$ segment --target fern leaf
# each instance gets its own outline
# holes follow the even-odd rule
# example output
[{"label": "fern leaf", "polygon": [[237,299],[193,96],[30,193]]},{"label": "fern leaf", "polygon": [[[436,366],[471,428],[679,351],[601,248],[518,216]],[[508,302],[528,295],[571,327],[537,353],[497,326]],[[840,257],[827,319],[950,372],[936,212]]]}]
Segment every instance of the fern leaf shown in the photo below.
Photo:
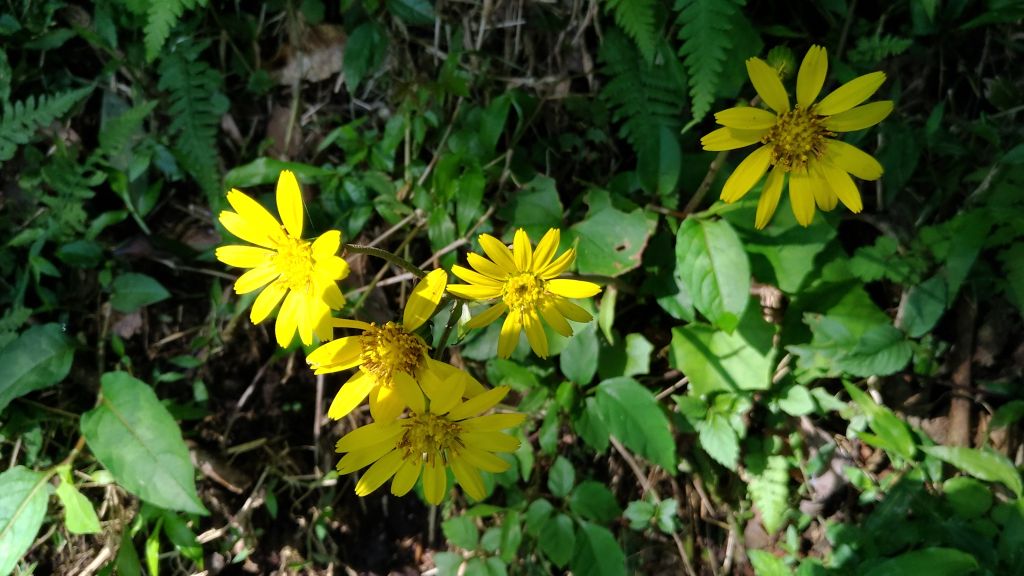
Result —
[{"label": "fern leaf", "polygon": [[769,457],[765,470],[748,484],[748,492],[754,504],[760,511],[764,527],[769,534],[773,534],[781,528],[785,521],[789,503],[789,489],[788,462],[784,456],[775,455]]},{"label": "fern leaf", "polygon": [[156,101],[146,103],[136,106],[126,111],[122,114],[105,122],[102,127],[99,134],[99,147],[96,152],[100,156],[109,158],[120,154],[138,133],[143,123],[157,105]]},{"label": "fern leaf", "polygon": [[888,57],[901,54],[913,44],[911,39],[890,35],[878,35],[880,36],[864,37],[859,39],[855,47],[848,54],[848,60],[853,63],[865,66],[873,66]]},{"label": "fern leaf", "polygon": [[736,20],[743,17],[739,9],[745,4],[745,0],[679,0],[675,7],[679,13],[677,22],[680,27],[678,36],[682,43],[679,54],[683,59],[688,72],[693,115],[695,120],[699,120],[709,111],[715,96],[722,70],[722,64],[733,45],[730,33]]},{"label": "fern leaf", "polygon": [[12,158],[18,146],[28,143],[39,129],[48,125],[65,114],[77,103],[92,91],[91,86],[50,96],[41,96],[37,99],[33,96],[9,106],[5,104],[0,121],[0,164]]},{"label": "fern leaf", "polygon": [[616,22],[635,42],[645,60],[649,63],[653,63],[655,58],[657,38],[658,38],[655,23],[655,0],[605,0],[605,9],[613,11]]},{"label": "fern leaf", "polygon": [[184,169],[189,172],[207,193],[214,193],[219,187],[217,159],[217,138],[221,116],[228,110],[229,103],[222,91],[222,74],[197,57],[206,45],[200,44],[182,48],[163,57],[159,69],[161,77],[157,86],[170,94],[169,114],[173,119],[169,128],[174,137],[174,151]]},{"label": "fern leaf", "polygon": [[152,63],[160,53],[173,28],[178,22],[185,10],[191,10],[197,5],[204,6],[206,0],[150,0],[146,11],[147,21],[144,29],[145,35],[144,41],[147,61]]}]

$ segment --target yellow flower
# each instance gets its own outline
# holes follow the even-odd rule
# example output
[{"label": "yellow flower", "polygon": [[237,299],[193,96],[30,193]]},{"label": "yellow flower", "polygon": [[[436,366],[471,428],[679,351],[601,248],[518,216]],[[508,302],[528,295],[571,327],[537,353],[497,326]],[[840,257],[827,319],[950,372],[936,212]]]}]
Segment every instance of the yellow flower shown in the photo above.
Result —
[{"label": "yellow flower", "polygon": [[256,299],[249,317],[254,324],[262,322],[284,298],[275,326],[276,340],[281,347],[288,347],[297,328],[303,344],[311,345],[314,332],[323,341],[331,338],[330,310],[343,308],[345,300],[336,283],[350,273],[347,263],[336,255],[341,242],[341,233],[336,230],[327,231],[311,243],[302,239],[304,215],[300,190],[294,174],[286,170],[280,173],[276,191],[277,206],[283,225],[261,205],[240,190],[232,189],[226,196],[234,211],[222,211],[218,219],[231,234],[258,246],[229,245],[216,249],[216,259],[231,266],[251,269],[238,278],[234,286],[237,294],[245,294],[266,286]]},{"label": "yellow flower", "polygon": [[746,61],[747,71],[760,98],[774,113],[757,107],[735,107],[715,114],[716,121],[724,126],[704,136],[701,141],[705,150],[716,151],[730,150],[758,143],[763,144],[741,162],[725,184],[720,198],[728,204],[740,199],[761,179],[771,166],[758,205],[755,224],[758,229],[764,228],[774,215],[788,172],[789,190],[793,212],[798,222],[806,228],[813,220],[816,203],[821,210],[829,211],[840,201],[855,214],[863,208],[860,192],[850,175],[867,180],[875,180],[881,177],[884,168],[872,156],[845,142],[831,138],[837,133],[860,130],[877,124],[890,114],[893,108],[893,101],[879,101],[860,105],[877,91],[886,78],[884,72],[873,72],[847,82],[815,104],[826,77],[828,65],[826,50],[819,46],[812,46],[802,62],[797,76],[796,106],[791,109],[789,97],[776,71],[761,59],[753,58]]},{"label": "yellow flower", "polygon": [[498,356],[508,358],[517,345],[521,331],[525,329],[531,348],[539,357],[548,357],[548,341],[541,322],[541,318],[557,332],[568,338],[574,331],[566,319],[578,322],[588,322],[593,318],[587,311],[569,301],[568,298],[586,298],[598,293],[601,286],[587,281],[557,278],[575,261],[575,249],[570,249],[555,259],[560,239],[560,230],[552,228],[544,236],[534,249],[526,232],[520,228],[515,233],[512,251],[495,237],[485,234],[479,235],[479,242],[490,260],[474,253],[468,254],[468,262],[475,271],[456,265],[452,267],[452,273],[469,284],[448,286],[448,291],[458,297],[471,300],[489,300],[501,297],[500,301],[468,322],[467,328],[477,328],[489,325],[507,311],[507,316],[502,326],[498,346]]},{"label": "yellow flower", "polygon": [[447,281],[447,272],[439,269],[428,273],[414,289],[405,307],[402,323],[388,322],[382,326],[361,321],[339,319],[333,320],[333,326],[361,330],[361,334],[338,339],[321,346],[307,357],[307,361],[317,374],[331,373],[358,367],[358,371],[342,386],[329,408],[328,416],[334,420],[344,417],[369,396],[371,412],[376,421],[392,421],[399,416],[406,405],[398,390],[401,385],[416,386],[416,381],[428,377],[446,380],[457,380],[469,395],[474,396],[484,391],[483,386],[468,374],[446,363],[429,358],[427,344],[414,332],[430,318],[444,292]]},{"label": "yellow flower", "polygon": [[451,468],[457,481],[473,499],[482,500],[486,494],[480,471],[503,472],[509,467],[508,462],[497,456],[496,452],[514,452],[519,446],[519,440],[500,431],[521,424],[525,416],[518,413],[479,415],[501,401],[510,389],[505,385],[480,394],[466,401],[462,401],[464,381],[456,378],[443,381],[428,376],[421,381],[427,400],[414,382],[407,380],[399,381],[398,390],[410,408],[409,417],[397,420],[378,421],[354,430],[339,440],[335,450],[345,454],[336,467],[340,473],[347,474],[372,464],[356,484],[356,495],[367,496],[392,477],[391,493],[399,497],[408,493],[422,473],[424,492],[427,502],[437,505],[442,501],[447,490],[446,466]]}]

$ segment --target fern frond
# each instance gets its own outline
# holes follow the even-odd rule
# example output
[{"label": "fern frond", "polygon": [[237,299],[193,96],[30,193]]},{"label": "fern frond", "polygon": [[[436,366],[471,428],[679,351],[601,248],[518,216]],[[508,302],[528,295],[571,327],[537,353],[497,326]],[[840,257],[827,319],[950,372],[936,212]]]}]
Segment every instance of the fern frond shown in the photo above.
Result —
[{"label": "fern frond", "polygon": [[736,20],[743,17],[739,9],[745,4],[745,0],[678,0],[677,5],[679,30],[678,37],[683,42],[678,54],[683,58],[688,72],[693,115],[695,120],[699,120],[709,111],[717,90],[723,63],[729,50],[733,45],[731,31]]},{"label": "fern frond", "polygon": [[859,39],[856,45],[848,54],[848,60],[852,63],[868,66],[873,66],[888,57],[901,54],[912,45],[912,39],[891,35],[877,35],[879,36],[863,37]]},{"label": "fern frond", "polygon": [[104,123],[98,137],[100,146],[95,153],[100,156],[109,158],[120,154],[137,134],[143,123],[157,105],[157,101],[153,101],[133,107],[122,114]]},{"label": "fern frond", "polygon": [[206,0],[149,0],[146,12],[147,21],[144,30],[145,36],[144,40],[147,62],[153,62],[159,54],[169,36],[172,29],[178,22],[185,10],[192,10],[196,5],[205,6]]},{"label": "fern frond", "polygon": [[40,173],[48,191],[40,197],[40,203],[48,207],[50,216],[49,220],[50,238],[57,242],[67,241],[80,235],[84,231],[87,218],[84,203],[95,195],[94,188],[104,182],[105,176],[102,172],[91,170],[85,165],[77,162],[65,153],[53,154],[41,169]]},{"label": "fern frond", "polygon": [[41,96],[37,99],[31,95],[26,100],[15,102],[12,106],[5,103],[0,120],[0,163],[9,160],[13,157],[18,146],[28,143],[39,129],[48,125],[65,114],[77,103],[92,91],[92,86],[48,96]]},{"label": "fern frond", "polygon": [[658,36],[655,24],[655,0],[604,0],[606,11],[613,11],[616,23],[634,40],[645,60],[649,63],[653,63],[655,55]]},{"label": "fern frond", "polygon": [[759,509],[765,529],[769,534],[773,534],[779,530],[785,521],[789,503],[789,487],[788,462],[784,456],[774,455],[768,458],[767,465],[763,473],[750,481],[748,485],[748,492],[755,506]]},{"label": "fern frond", "polygon": [[205,45],[186,46],[163,57],[159,69],[161,76],[158,85],[160,89],[168,92],[170,96],[168,112],[173,119],[169,128],[174,137],[173,148],[183,167],[210,194],[219,188],[217,158],[217,138],[221,116],[229,109],[229,103],[222,91],[222,75],[198,57]]}]

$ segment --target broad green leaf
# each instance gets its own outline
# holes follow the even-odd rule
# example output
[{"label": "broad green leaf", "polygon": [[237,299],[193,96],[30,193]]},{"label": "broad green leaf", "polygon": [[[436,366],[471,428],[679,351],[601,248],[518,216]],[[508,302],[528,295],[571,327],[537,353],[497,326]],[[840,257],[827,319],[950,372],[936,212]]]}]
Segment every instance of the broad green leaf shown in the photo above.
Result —
[{"label": "broad green leaf", "polygon": [[700,445],[713,459],[731,470],[737,470],[739,451],[739,439],[736,432],[725,417],[716,413],[710,413],[707,419],[702,421],[698,425],[699,439]]},{"label": "broad green leaf", "polygon": [[948,287],[947,294],[947,306],[951,306],[959,291],[962,284],[967,278],[987,238],[992,224],[992,220],[988,213],[980,210],[975,210],[959,214],[950,224],[953,241],[950,243],[943,270]]},{"label": "broad green leaf", "polygon": [[1012,400],[996,410],[990,422],[990,428],[995,429],[1006,427],[1015,423],[1024,417],[1024,400]]},{"label": "broad green leaf", "polygon": [[504,514],[501,526],[500,553],[502,560],[506,562],[511,562],[518,556],[518,549],[523,539],[522,528],[522,523],[520,520],[520,513],[517,511],[509,511]]},{"label": "broad green leaf", "polygon": [[584,481],[573,490],[569,500],[570,509],[577,515],[589,520],[603,524],[611,523],[622,513],[613,494],[605,485],[594,481]]},{"label": "broad green leaf", "polygon": [[867,330],[849,352],[839,357],[837,365],[840,370],[849,374],[862,377],[890,375],[902,369],[910,359],[913,352],[910,342],[906,340],[904,334],[889,324],[882,324]]},{"label": "broad green leaf", "polygon": [[574,574],[600,576],[626,576],[625,556],[614,536],[607,528],[581,520],[572,557],[572,570]]},{"label": "broad green leaf", "polygon": [[783,560],[771,553],[763,550],[748,550],[747,553],[756,576],[789,576],[793,573],[785,564]]},{"label": "broad green leaf", "polygon": [[12,400],[33,391],[49,387],[63,380],[67,375],[72,365],[74,350],[70,341],[64,334],[60,324],[46,324],[31,327],[26,330],[16,339],[0,350],[0,413],[4,410]]},{"label": "broad green leaf", "polygon": [[610,276],[618,276],[636,268],[640,265],[646,243],[655,226],[655,221],[647,217],[642,209],[637,209],[627,213],[617,209],[608,202],[608,193],[602,190],[591,190],[587,196],[587,201],[591,208],[585,220],[573,225],[567,232],[568,239],[577,241],[577,267],[579,272],[585,274],[600,274]]},{"label": "broad green leaf", "polygon": [[780,396],[777,401],[780,409],[791,416],[801,416],[813,413],[817,410],[817,406],[808,388],[799,384],[795,384],[786,389]]},{"label": "broad green leaf", "polygon": [[655,346],[640,333],[630,333],[624,338],[616,338],[614,345],[601,344],[598,368],[599,373],[602,378],[610,378],[618,376],[632,376],[650,373],[650,358]]},{"label": "broad green leaf", "polygon": [[575,431],[589,446],[601,454],[608,448],[610,435],[608,425],[605,421],[599,404],[593,397],[587,397],[583,409],[574,422]]},{"label": "broad green leaf", "polygon": [[1000,253],[999,258],[1002,261],[1005,272],[1005,279],[1007,283],[1006,291],[1022,315],[1024,315],[1024,242],[1016,242],[1008,248]]},{"label": "broad green leaf", "polygon": [[299,162],[290,162],[268,157],[260,157],[248,163],[229,170],[224,177],[224,187],[228,189],[235,188],[252,188],[276,183],[282,170],[289,170],[295,173],[299,180],[303,180],[329,177],[337,174],[337,171]]},{"label": "broad green leaf", "polygon": [[61,481],[55,492],[64,508],[64,516],[65,524],[69,532],[73,534],[92,534],[101,532],[101,526],[92,503],[76,489],[69,466],[64,466],[58,471]]},{"label": "broad green leaf", "polygon": [[558,456],[549,471],[547,484],[548,488],[554,496],[561,498],[565,498],[572,489],[575,483],[575,470],[571,463],[562,456]]},{"label": "broad green leaf", "polygon": [[148,275],[136,273],[125,273],[114,279],[112,286],[111,304],[115,310],[124,313],[133,312],[141,308],[164,300],[170,297],[170,293],[156,280]]},{"label": "broad green leaf", "polygon": [[355,93],[363,78],[376,71],[383,62],[388,50],[388,36],[378,23],[372,20],[368,20],[353,30],[347,40],[343,62],[343,69],[345,77],[345,82],[350,92]]},{"label": "broad green leaf", "polygon": [[523,187],[520,191],[514,194],[506,210],[506,219],[515,226],[523,228],[534,243],[538,242],[548,229],[561,227],[563,215],[563,207],[553,179],[546,176],[537,176]]},{"label": "broad green leaf", "polygon": [[689,379],[693,394],[703,395],[716,391],[765,390],[770,387],[775,355],[773,344],[774,328],[764,320],[756,307],[751,307],[731,334],[702,323],[693,323],[672,329],[672,338],[669,356],[670,365],[684,373]]},{"label": "broad green leaf", "polygon": [[44,520],[50,488],[46,474],[28,469],[22,466],[16,466],[0,474],[0,574],[10,574],[20,558],[31,546]]},{"label": "broad green leaf", "polygon": [[483,173],[477,167],[464,172],[456,183],[455,199],[456,209],[456,223],[459,234],[465,234],[475,221],[483,209],[481,204],[486,183]]},{"label": "broad green leaf", "polygon": [[566,345],[559,358],[559,363],[562,373],[572,381],[582,386],[587,386],[593,378],[598,368],[598,358],[599,346],[595,323],[591,322],[573,336]]},{"label": "broad green leaf", "polygon": [[527,509],[525,519],[525,525],[527,533],[535,537],[539,535],[542,527],[548,520],[555,509],[550,502],[544,498],[540,498],[530,503]]},{"label": "broad green leaf", "polygon": [[408,24],[416,26],[432,26],[436,17],[433,5],[429,0],[387,0],[387,7],[390,12]]},{"label": "broad green leaf", "polygon": [[872,430],[877,436],[877,440],[882,443],[882,447],[908,460],[913,459],[916,449],[916,445],[907,424],[886,407],[875,403],[869,395],[850,383],[844,381],[844,387],[868,418],[868,423]]},{"label": "broad green leaf", "polygon": [[124,372],[110,372],[101,377],[102,398],[99,406],[81,416],[81,431],[93,453],[103,466],[110,470],[120,485],[143,500],[164,508],[202,514],[208,513],[196,494],[193,467],[179,428],[174,419],[158,399],[150,386]]},{"label": "broad green leaf", "polygon": [[973,573],[978,567],[978,561],[972,556],[962,551],[950,548],[934,547],[908,552],[897,557],[886,560],[876,565],[864,575],[866,576],[898,576],[911,575],[946,576],[958,576]]},{"label": "broad green leaf", "polygon": [[615,285],[609,285],[604,288],[599,307],[598,324],[607,342],[614,344],[615,340],[613,329],[618,291]]},{"label": "broad green leaf", "polygon": [[565,514],[559,513],[544,522],[541,527],[539,541],[541,549],[554,564],[560,568],[564,568],[569,562],[576,544],[576,534],[571,518]]},{"label": "broad green leaf", "polygon": [[460,554],[453,552],[438,552],[433,554],[433,558],[437,571],[438,576],[457,576],[459,573],[459,569],[463,562],[463,558]]},{"label": "broad green leaf", "polygon": [[467,516],[459,516],[442,521],[442,530],[446,538],[452,543],[461,548],[469,550],[474,550],[477,546],[479,539],[479,532],[476,525],[471,517]]},{"label": "broad green leaf", "polygon": [[948,299],[947,294],[947,285],[945,279],[940,276],[935,276],[922,283],[912,286],[908,292],[904,309],[902,326],[909,336],[913,338],[921,337],[932,329],[945,312]]},{"label": "broad green leaf", "polygon": [[676,246],[677,268],[693,299],[695,307],[716,326],[731,333],[739,323],[750,300],[751,275],[749,261],[739,237],[727,221],[692,218],[686,218],[678,232]]},{"label": "broad green leaf", "polygon": [[993,501],[993,496],[988,486],[971,477],[958,476],[945,481],[943,485],[943,491],[948,501],[958,516],[965,518],[977,518],[981,516],[991,508]]},{"label": "broad green leaf", "polygon": [[1019,497],[1024,493],[1024,486],[1022,482],[1020,473],[1010,460],[1001,454],[963,447],[943,446],[921,447],[928,454],[952,465],[972,476],[990,482],[1001,482]]},{"label": "broad green leaf", "polygon": [[678,182],[681,171],[681,161],[682,153],[677,135],[668,126],[662,125],[658,129],[657,138],[639,147],[637,163],[637,175],[645,191],[658,196],[666,196],[674,191]]},{"label": "broad green leaf", "polygon": [[631,501],[622,515],[629,521],[631,529],[641,531],[645,530],[651,526],[657,509],[656,505],[647,501],[639,500],[641,501]]},{"label": "broad green leaf", "polygon": [[609,432],[621,440],[624,445],[667,470],[672,471],[675,465],[675,443],[671,433],[668,419],[651,391],[632,378],[620,377],[602,381],[597,388],[596,399],[603,422],[607,425]]}]

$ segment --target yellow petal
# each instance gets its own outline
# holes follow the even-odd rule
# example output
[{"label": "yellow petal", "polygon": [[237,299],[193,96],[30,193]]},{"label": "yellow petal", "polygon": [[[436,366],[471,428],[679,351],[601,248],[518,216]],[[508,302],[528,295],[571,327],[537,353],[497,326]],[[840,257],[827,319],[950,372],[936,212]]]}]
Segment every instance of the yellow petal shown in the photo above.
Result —
[{"label": "yellow petal", "polygon": [[271,313],[288,291],[288,283],[282,279],[278,279],[266,287],[258,296],[253,304],[250,314],[250,321],[254,324],[258,324],[264,320]]},{"label": "yellow petal", "polygon": [[357,483],[355,491],[358,496],[367,496],[378,488],[395,474],[403,462],[403,453],[398,450],[394,450],[375,462],[363,475]]},{"label": "yellow petal", "polygon": [[341,280],[347,277],[349,273],[349,268],[347,262],[341,258],[336,256],[331,256],[314,261],[313,269],[315,273],[321,276],[326,280],[335,281]]},{"label": "yellow petal", "polygon": [[763,101],[778,114],[788,112],[790,108],[788,96],[776,70],[759,58],[751,58],[746,61],[747,71],[756,91]]},{"label": "yellow petal", "polygon": [[732,203],[744,196],[762,177],[770,166],[772,145],[762,145],[741,162],[726,181],[721,194],[721,199],[727,203]]},{"label": "yellow petal", "polygon": [[295,238],[301,238],[304,218],[302,199],[300,189],[294,173],[288,170],[283,170],[279,176],[276,189],[276,199],[278,211],[289,234]]},{"label": "yellow petal", "polygon": [[285,298],[276,320],[275,327],[275,337],[280,347],[287,348],[293,339],[298,322],[298,315],[301,298],[296,291],[290,291]]},{"label": "yellow petal", "polygon": [[464,326],[468,329],[474,329],[483,327],[489,325],[507,311],[507,306],[502,302],[498,302],[483,312],[478,314],[468,321]]},{"label": "yellow petal", "polygon": [[545,285],[547,291],[569,298],[587,298],[595,295],[601,291],[600,285],[591,282],[579,280],[559,278],[547,281]]},{"label": "yellow petal", "polygon": [[322,342],[327,342],[333,339],[333,328],[331,324],[332,317],[328,313],[323,316],[314,327],[314,335]]},{"label": "yellow petal", "polygon": [[885,81],[886,76],[883,72],[877,71],[856,78],[844,84],[822,99],[814,108],[816,114],[824,116],[832,116],[849,110],[871,97]]},{"label": "yellow petal", "polygon": [[497,297],[501,295],[501,288],[471,284],[451,284],[447,286],[448,292],[458,297],[469,300],[489,300]]},{"label": "yellow petal", "polygon": [[451,271],[457,277],[467,283],[499,288],[503,285],[503,281],[491,277],[477,272],[468,268],[457,265],[453,265]]},{"label": "yellow petal", "polygon": [[436,415],[445,415],[456,405],[461,402],[467,381],[456,372],[443,379],[439,378],[430,379],[421,377],[421,385],[430,399],[429,412]]},{"label": "yellow petal", "polygon": [[435,269],[426,275],[416,286],[410,295],[405,307],[403,317],[403,325],[407,331],[414,331],[426,322],[431,316],[439,303],[447,285],[447,273],[442,269]]},{"label": "yellow petal", "polygon": [[524,326],[529,344],[534,352],[539,358],[546,358],[548,355],[548,343],[547,338],[539,317],[535,311],[528,313],[524,313],[523,317],[524,321]]},{"label": "yellow petal", "polygon": [[811,178],[806,171],[795,171],[790,173],[789,182],[790,199],[794,215],[799,224],[805,227],[809,226],[813,219],[815,210],[815,204],[814,197],[811,186],[812,186]]},{"label": "yellow petal", "polygon": [[481,234],[478,238],[479,243],[489,258],[501,269],[507,274],[519,271],[516,266],[512,253],[503,242],[492,236],[487,234]]},{"label": "yellow petal", "polygon": [[518,413],[503,413],[499,414],[491,414],[465,420],[459,424],[465,430],[490,431],[497,431],[512,428],[522,423],[525,419],[526,414]]},{"label": "yellow petal", "polygon": [[329,308],[337,310],[343,308],[346,301],[343,294],[334,282],[320,278],[317,284],[317,288],[319,299],[329,306]]},{"label": "yellow petal", "polygon": [[312,255],[314,260],[325,260],[336,255],[340,246],[341,240],[341,232],[337,230],[329,230],[318,237],[313,243],[311,247]]},{"label": "yellow petal", "polygon": [[579,306],[562,298],[559,298],[554,301],[556,307],[563,317],[576,322],[585,323],[590,322],[592,318],[591,314]]},{"label": "yellow petal", "polygon": [[827,162],[821,162],[819,167],[830,188],[842,203],[853,213],[858,213],[862,211],[863,207],[862,198],[856,185],[847,172]]},{"label": "yellow petal", "polygon": [[467,462],[457,456],[450,459],[450,464],[456,479],[470,497],[475,500],[483,500],[486,495],[483,481],[479,471]]},{"label": "yellow petal", "polygon": [[714,130],[701,138],[701,145],[705,151],[722,151],[731,150],[744,147],[760,142],[762,138],[768,131],[768,129],[746,130],[734,128],[725,127]]},{"label": "yellow petal", "polygon": [[565,337],[570,337],[573,333],[572,327],[559,312],[553,301],[549,301],[540,307],[540,313],[545,322],[553,328],[556,332]]},{"label": "yellow petal", "polygon": [[308,355],[306,361],[318,373],[335,372],[348,369],[360,364],[362,347],[360,336],[351,336],[338,339],[322,345]]},{"label": "yellow petal", "polygon": [[281,234],[281,223],[265,208],[250,196],[239,190],[233,189],[227,193],[227,200],[238,215],[250,226],[272,240]]},{"label": "yellow petal", "polygon": [[887,117],[893,110],[894,102],[886,100],[874,102],[862,105],[824,119],[824,127],[835,132],[849,132],[864,129],[877,124]]},{"label": "yellow petal", "polygon": [[499,281],[503,281],[509,277],[510,271],[504,270],[490,260],[478,254],[470,252],[467,256],[467,260],[471,267],[481,274],[494,278]]},{"label": "yellow petal", "polygon": [[239,238],[251,243],[268,248],[277,248],[278,242],[268,234],[268,230],[246,221],[237,213],[225,210],[220,213],[218,218],[221,224],[232,234]]},{"label": "yellow petal", "polygon": [[576,253],[575,249],[571,248],[564,253],[556,258],[550,263],[542,269],[534,273],[544,279],[548,279],[553,278],[561,274],[571,266],[575,259]]},{"label": "yellow petal", "polygon": [[379,386],[372,391],[370,395],[370,404],[371,414],[375,421],[390,421],[399,417],[405,408],[406,404],[401,395],[395,387]]},{"label": "yellow petal", "polygon": [[764,228],[772,218],[779,202],[785,178],[785,172],[777,167],[770,172],[764,184],[758,204],[756,216],[755,227],[759,230]]},{"label": "yellow petal", "polygon": [[469,399],[453,408],[448,414],[448,420],[457,421],[472,417],[492,408],[496,405],[507,395],[510,390],[508,386],[499,386]]},{"label": "yellow petal", "polygon": [[435,455],[433,458],[429,458],[424,466],[423,475],[423,481],[424,496],[430,504],[437,505],[441,503],[447,490],[447,477],[444,466],[439,462],[439,458]]},{"label": "yellow petal", "polygon": [[422,466],[422,460],[405,459],[401,466],[395,474],[391,487],[391,493],[396,496],[403,496],[409,492],[414,486],[420,474]]},{"label": "yellow petal", "polygon": [[517,347],[522,326],[520,318],[521,314],[517,312],[512,312],[506,318],[502,325],[500,332],[497,353],[500,358],[508,358]]},{"label": "yellow petal", "polygon": [[829,185],[828,180],[821,174],[816,162],[808,165],[809,175],[811,182],[811,190],[814,196],[817,207],[825,212],[831,211],[837,204],[839,200]]},{"label": "yellow petal", "polygon": [[516,438],[504,433],[489,431],[463,431],[460,437],[466,445],[493,452],[512,452],[518,449],[520,445],[520,441]]},{"label": "yellow petal", "polygon": [[466,446],[459,450],[459,457],[475,467],[488,472],[497,473],[503,472],[509,468],[509,463],[505,460],[489,452]]},{"label": "yellow petal", "polygon": [[251,246],[229,245],[217,248],[215,252],[216,258],[227,265],[242,268],[255,268],[263,264],[272,262],[276,252],[267,249]]},{"label": "yellow petal", "polygon": [[533,252],[530,240],[524,229],[518,228],[515,233],[513,243],[513,255],[516,266],[521,271],[528,271],[533,269]]},{"label": "yellow petal", "polygon": [[362,449],[384,442],[391,442],[405,431],[398,420],[389,422],[375,422],[359,427],[345,435],[336,443],[335,451],[341,453],[349,452]]},{"label": "yellow petal", "polygon": [[423,414],[426,410],[426,406],[424,396],[415,380],[410,375],[403,372],[396,372],[393,377],[393,386],[404,404],[410,408],[410,410],[418,414]]},{"label": "yellow petal", "polygon": [[374,378],[362,371],[357,371],[342,387],[336,395],[331,404],[328,411],[328,417],[335,420],[345,417],[354,409],[363,402],[370,393],[378,384]]},{"label": "yellow petal", "polygon": [[828,68],[827,51],[822,46],[813,45],[806,54],[798,71],[796,92],[798,105],[805,110],[811,106],[820,93],[826,77]]},{"label": "yellow petal", "polygon": [[550,262],[558,248],[560,241],[560,230],[556,228],[550,228],[545,234],[535,248],[533,256],[533,270],[536,272],[546,267]]},{"label": "yellow petal", "polygon": [[428,358],[426,359],[429,371],[433,372],[443,380],[448,380],[454,376],[458,377],[462,381],[461,385],[464,389],[463,393],[465,397],[472,398],[486,391],[482,385],[474,378],[466,372],[446,363]]},{"label": "yellow petal", "polygon": [[373,326],[366,322],[349,319],[337,318],[332,320],[333,326],[337,328],[349,328],[359,330],[364,332],[373,328]]},{"label": "yellow petal", "polygon": [[280,274],[276,267],[270,263],[266,263],[244,273],[239,277],[234,286],[236,293],[241,294],[245,294],[258,289],[276,279]]},{"label": "yellow petal", "polygon": [[744,130],[757,130],[768,129],[774,126],[778,120],[777,116],[771,112],[763,109],[751,106],[741,106],[728,109],[715,113],[714,117],[717,123],[724,126]]},{"label": "yellow petal", "polygon": [[393,451],[395,447],[393,443],[384,442],[380,442],[364,449],[355,450],[345,455],[337,464],[337,470],[342,474],[348,474],[364,467],[380,459],[380,458]]},{"label": "yellow petal", "polygon": [[298,320],[297,325],[300,339],[304,346],[308,346],[312,344],[312,337],[313,327],[320,318],[314,312],[318,303],[306,294],[300,294],[296,315]]},{"label": "yellow petal", "polygon": [[826,139],[826,152],[824,156],[825,161],[829,162],[853,175],[865,180],[875,180],[881,177],[883,173],[883,168],[877,160],[870,155],[851,145],[838,140]]}]

